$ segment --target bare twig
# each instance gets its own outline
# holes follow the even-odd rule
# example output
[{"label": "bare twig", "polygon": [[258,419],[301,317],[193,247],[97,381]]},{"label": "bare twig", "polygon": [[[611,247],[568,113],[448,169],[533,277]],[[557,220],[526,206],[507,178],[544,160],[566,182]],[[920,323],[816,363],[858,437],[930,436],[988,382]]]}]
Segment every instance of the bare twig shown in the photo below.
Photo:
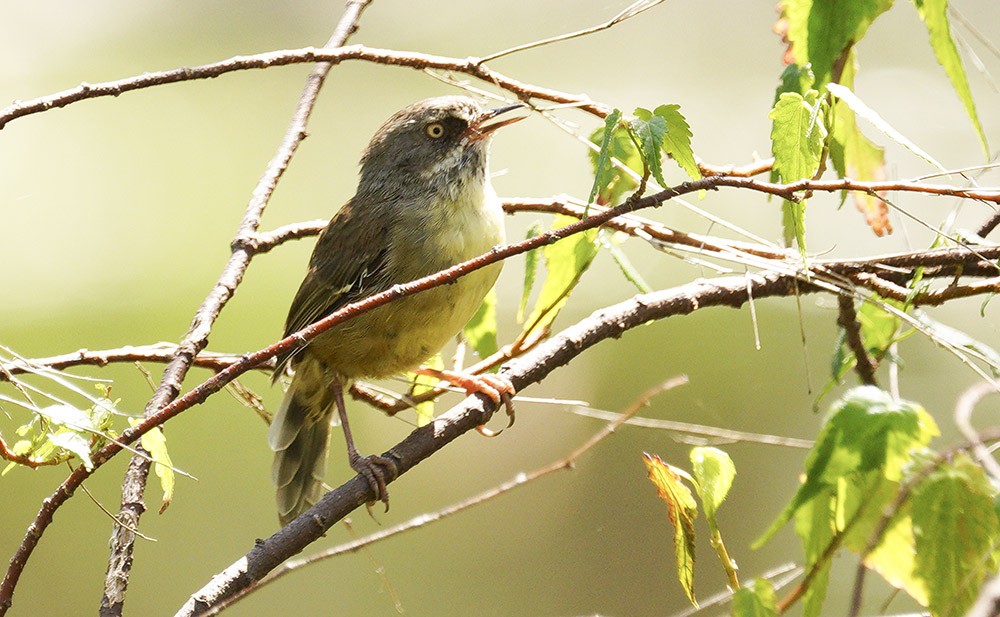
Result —
[{"label": "bare twig", "polygon": [[861,325],[857,317],[853,297],[841,294],[838,298],[838,307],[839,307],[837,324],[843,329],[846,344],[855,357],[855,369],[862,383],[868,385],[877,385],[874,372],[878,365],[868,353],[861,336]]},{"label": "bare twig", "polygon": [[[240,241],[258,229],[263,212],[278,181],[288,166],[305,134],[305,130],[320,89],[332,64],[322,63],[316,66],[307,78],[305,87],[285,136],[254,191],[232,245],[232,254],[217,282],[196,313],[189,330],[173,358],[164,371],[160,384],[146,408],[147,419],[178,396],[181,384],[199,352],[205,347],[213,324],[222,309],[235,292],[254,254],[253,248]],[[117,617],[121,615],[133,559],[134,531],[145,508],[143,496],[150,465],[145,458],[133,457],[123,480],[121,508],[110,542],[110,552],[100,612],[102,617]],[[355,30],[361,14],[372,0],[350,0],[326,47],[340,47]],[[5,612],[5,605],[0,601],[0,616]]]},{"label": "bare twig", "polygon": [[662,3],[665,0],[638,0],[609,20],[599,25],[577,31],[556,36],[509,48],[505,50],[488,55],[479,61],[486,62],[508,55],[554,43],[573,39],[585,36],[611,28],[618,24],[638,15]]},{"label": "bare twig", "polygon": [[970,444],[970,449],[988,474],[994,482],[1000,482],[1000,465],[986,447],[978,431],[972,426],[971,417],[975,408],[983,398],[991,394],[997,394],[997,388],[995,384],[988,382],[980,382],[966,389],[959,398],[954,413],[956,425]]}]

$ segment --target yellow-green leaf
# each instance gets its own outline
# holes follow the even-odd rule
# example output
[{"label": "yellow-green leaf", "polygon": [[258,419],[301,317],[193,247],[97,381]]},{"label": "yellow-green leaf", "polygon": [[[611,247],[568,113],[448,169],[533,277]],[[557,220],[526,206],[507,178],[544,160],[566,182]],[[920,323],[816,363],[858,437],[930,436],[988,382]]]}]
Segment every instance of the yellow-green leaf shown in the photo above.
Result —
[{"label": "yellow-green leaf", "polygon": [[674,546],[679,580],[684,591],[693,606],[698,606],[694,593],[694,585],[693,574],[695,558],[695,541],[694,520],[697,515],[697,505],[691,492],[681,481],[682,471],[667,464],[655,455],[643,454],[649,478],[656,488],[659,496],[667,505],[669,519],[674,528]]},{"label": "yellow-green leaf", "polygon": [[464,328],[463,334],[467,342],[476,352],[480,358],[486,358],[498,351],[496,306],[497,300],[495,289],[491,289],[484,298],[476,312]]},{"label": "yellow-green leaf", "polygon": [[915,572],[927,586],[930,611],[936,617],[947,617],[964,615],[975,599],[986,576],[995,574],[997,567],[995,547],[1000,537],[1000,527],[994,505],[997,494],[981,467],[964,454],[959,454],[954,459],[935,470],[915,488],[911,507],[916,556]]},{"label": "yellow-green leaf", "polygon": [[165,436],[158,426],[145,434],[141,438],[141,445],[150,455],[153,461],[153,469],[160,482],[163,495],[159,512],[162,514],[172,501],[175,483],[175,476],[170,457],[167,449]]},{"label": "yellow-green leaf", "polygon": [[945,70],[966,110],[980,139],[985,155],[990,156],[988,143],[977,113],[963,65],[952,37],[947,12],[948,4],[947,0],[914,0],[917,10],[929,33],[931,46],[939,62]]},{"label": "yellow-green leaf", "polygon": [[753,579],[746,585],[735,591],[732,602],[732,617],[776,617],[778,613],[774,590],[770,582],[765,579]]},{"label": "yellow-green leaf", "polygon": [[697,488],[704,510],[706,518],[710,524],[714,526],[716,512],[726,497],[731,487],[736,474],[735,466],[726,452],[713,447],[694,447],[690,452],[693,474],[697,482]]},{"label": "yellow-green leaf", "polygon": [[[599,247],[596,240],[598,230],[593,229],[570,236],[544,248],[543,253],[546,265],[547,274],[531,315],[526,321],[525,338],[529,338],[542,331],[546,331],[567,301],[570,294],[596,255]],[[576,221],[573,217],[558,215],[553,222],[553,229],[565,226]]]},{"label": "yellow-green leaf", "polygon": [[666,128],[663,138],[662,149],[670,157],[693,179],[697,180],[702,177],[691,146],[691,139],[692,135],[689,125],[684,117],[679,111],[679,105],[659,105],[653,112],[657,116],[663,118]]}]

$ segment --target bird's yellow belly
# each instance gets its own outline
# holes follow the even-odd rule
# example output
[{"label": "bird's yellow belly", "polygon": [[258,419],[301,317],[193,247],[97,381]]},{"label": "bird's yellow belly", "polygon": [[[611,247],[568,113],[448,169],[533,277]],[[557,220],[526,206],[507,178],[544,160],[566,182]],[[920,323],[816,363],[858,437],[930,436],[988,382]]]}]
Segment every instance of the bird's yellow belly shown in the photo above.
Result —
[{"label": "bird's yellow belly", "polygon": [[317,337],[310,346],[308,353],[322,360],[328,368],[340,376],[352,379],[364,377],[386,377],[415,368],[442,348],[459,332],[472,316],[498,276],[501,265],[496,264],[462,277],[457,283],[443,285],[399,300],[359,316]]}]

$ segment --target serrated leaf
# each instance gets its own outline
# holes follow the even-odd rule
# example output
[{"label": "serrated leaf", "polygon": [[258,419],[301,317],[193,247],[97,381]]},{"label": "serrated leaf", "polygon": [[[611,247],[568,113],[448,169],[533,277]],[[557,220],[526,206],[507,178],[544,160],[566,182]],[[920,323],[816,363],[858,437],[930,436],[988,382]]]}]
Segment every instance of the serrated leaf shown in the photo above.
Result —
[{"label": "serrated leaf", "polygon": [[732,601],[732,617],[777,617],[778,613],[776,600],[773,587],[767,579],[753,579],[746,585],[735,591]]},{"label": "serrated leaf", "polygon": [[[588,200],[588,205],[594,203],[595,197],[606,192],[613,178],[611,174],[606,173],[611,167],[611,150],[612,138],[622,116],[622,112],[615,108],[605,119],[605,125],[600,135],[600,149],[593,161],[595,179]],[[598,141],[592,137],[594,144]]]},{"label": "serrated leaf", "polygon": [[[775,158],[773,170],[781,182],[788,183],[813,177],[818,170],[827,133],[820,111],[822,102],[816,91],[810,90],[805,96],[791,92],[783,93],[769,114],[773,122],[771,131],[772,151]],[[805,258],[805,205],[803,200],[797,203],[785,200],[783,207],[783,225],[785,238],[788,245],[793,237]]]},{"label": "serrated leaf", "polygon": [[687,173],[690,178],[697,180],[702,177],[691,146],[691,139],[692,135],[689,125],[684,117],[679,111],[679,105],[671,104],[658,106],[653,112],[655,116],[663,118],[666,128],[663,138],[662,148],[665,153],[676,162],[679,167]]},{"label": "serrated leaf", "polygon": [[[538,264],[539,249],[535,249],[525,253],[525,270],[523,282],[522,294],[518,309],[516,318],[518,323],[522,323],[527,304],[534,286]],[[537,222],[531,225],[527,230],[525,238],[529,239],[541,234],[541,224]]]},{"label": "serrated leaf", "polygon": [[[527,325],[523,338],[528,338],[549,327],[567,301],[570,294],[597,254],[599,247],[596,241],[597,229],[592,229],[569,237],[547,246],[543,250],[547,274],[532,312],[526,321]],[[577,221],[573,217],[558,215],[553,222],[553,230]]]},{"label": "serrated leaf", "polygon": [[[865,557],[864,564],[870,569],[878,573],[890,584],[904,591],[924,607],[927,603],[927,591],[923,581],[914,576],[915,551],[909,503],[902,504],[884,530],[875,549]],[[882,478],[872,478],[871,485],[863,490],[847,491],[844,498],[850,502],[846,507],[852,511],[865,508],[845,536],[844,546],[861,555],[865,551],[883,515],[898,494],[900,483],[887,481]],[[919,465],[912,463],[908,471]]]},{"label": "serrated leaf", "polygon": [[473,348],[480,358],[486,359],[498,350],[497,329],[497,313],[496,308],[497,298],[495,289],[491,289],[484,298],[476,312],[463,329],[463,334],[468,344]]},{"label": "serrated leaf", "polygon": [[694,447],[690,452],[693,474],[697,482],[697,488],[704,510],[705,515],[710,524],[714,526],[716,512],[728,494],[736,474],[735,466],[726,452],[713,447]]},{"label": "serrated leaf", "polygon": [[910,451],[925,447],[939,431],[932,417],[919,405],[905,401],[896,401],[888,394],[872,386],[861,386],[850,390],[838,401],[834,403],[817,441],[806,462],[806,478],[782,513],[763,536],[754,545],[759,546],[769,539],[803,507],[850,476],[873,471],[888,481],[899,481],[904,467],[910,460]]},{"label": "serrated leaf", "polygon": [[173,497],[175,485],[175,475],[172,462],[167,449],[165,434],[157,427],[144,434],[141,438],[141,445],[151,456],[153,463],[153,469],[160,482],[162,493],[162,500],[158,513],[162,514],[169,506]]},{"label": "serrated leaf", "polygon": [[778,102],[772,109],[768,117],[773,121],[771,134],[772,144],[772,152],[775,157],[774,166],[779,175],[780,180],[787,183],[812,177],[818,169],[824,141],[828,133],[819,112],[821,103],[817,91],[809,91],[805,96],[794,93],[782,93]]},{"label": "serrated leaf", "polygon": [[947,13],[948,4],[946,0],[914,0],[915,6],[929,33],[931,46],[939,62],[944,69],[970,118],[982,144],[985,156],[990,156],[988,143],[977,113],[963,65],[952,36]]},{"label": "serrated leaf", "polygon": [[634,113],[635,117],[630,123],[631,128],[639,140],[642,157],[652,176],[661,187],[668,186],[662,174],[662,166],[661,161],[664,138],[667,128],[666,120],[643,108],[635,108]]},{"label": "serrated leaf", "polygon": [[894,0],[875,0],[836,2],[809,0],[784,0],[784,15],[788,21],[788,38],[791,44],[791,49],[798,64],[810,63],[815,74],[816,84],[823,85],[830,81],[833,76],[834,67],[855,42],[861,40],[871,23],[883,12],[892,6]]},{"label": "serrated leaf", "polygon": [[695,541],[694,520],[697,515],[697,505],[689,489],[681,481],[681,471],[666,463],[656,455],[644,454],[643,459],[646,466],[649,478],[656,488],[659,496],[667,505],[669,519],[674,528],[674,546],[679,580],[688,599],[694,607],[698,607],[694,592],[693,570],[695,559]]},{"label": "serrated leaf", "polygon": [[[637,184],[633,177],[610,164],[600,166],[600,152],[590,151],[589,155],[595,171],[595,183],[599,188],[597,198],[597,204],[608,205],[617,203],[623,194],[636,188]],[[616,159],[637,174],[641,175],[644,170],[641,156],[630,135],[627,126],[620,122],[614,126],[607,149],[610,157]],[[600,127],[589,137],[594,144],[603,144],[606,136],[606,127]]]},{"label": "serrated leaf", "polygon": [[914,489],[911,507],[916,555],[915,573],[927,584],[930,611],[936,617],[947,617],[964,615],[975,599],[986,576],[995,573],[997,564],[994,547],[1000,538],[1000,527],[994,507],[996,493],[981,467],[964,454],[959,454],[933,472]]}]

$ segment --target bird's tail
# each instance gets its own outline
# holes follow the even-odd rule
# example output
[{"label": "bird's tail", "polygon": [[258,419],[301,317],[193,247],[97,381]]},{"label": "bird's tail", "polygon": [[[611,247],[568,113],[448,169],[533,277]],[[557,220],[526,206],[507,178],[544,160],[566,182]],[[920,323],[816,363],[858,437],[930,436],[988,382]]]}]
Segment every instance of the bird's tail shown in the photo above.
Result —
[{"label": "bird's tail", "polygon": [[310,362],[302,361],[282,402],[272,421],[269,433],[269,444],[275,455],[272,466],[272,480],[275,485],[279,520],[284,525],[315,504],[321,493],[321,487],[325,471],[333,405],[333,397],[328,395],[328,389],[322,386],[322,380],[312,379]]}]

